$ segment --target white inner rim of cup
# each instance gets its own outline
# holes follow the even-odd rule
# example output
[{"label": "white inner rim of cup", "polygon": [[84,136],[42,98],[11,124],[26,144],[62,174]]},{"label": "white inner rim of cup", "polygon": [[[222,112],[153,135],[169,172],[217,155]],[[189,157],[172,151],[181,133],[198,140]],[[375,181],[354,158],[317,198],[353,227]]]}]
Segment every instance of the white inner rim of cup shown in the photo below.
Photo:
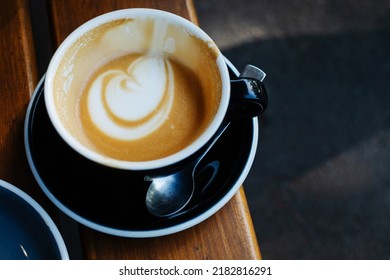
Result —
[{"label": "white inner rim of cup", "polygon": [[[126,9],[112,12],[102,15],[87,22],[78,28],[69,35],[59,47],[55,53],[49,65],[46,76],[44,98],[49,117],[56,130],[60,135],[72,148],[85,157],[98,163],[115,168],[131,170],[142,170],[155,169],[171,165],[180,161],[186,158],[201,148],[212,136],[217,130],[223,120],[229,104],[230,94],[230,80],[227,67],[224,58],[211,38],[203,31],[193,23],[185,19],[174,14],[163,11],[151,9]],[[166,18],[171,22],[182,25],[188,32],[202,40],[208,44],[212,44],[215,50],[218,50],[218,56],[216,61],[219,71],[222,89],[220,105],[214,118],[206,130],[191,144],[182,150],[169,156],[159,159],[147,161],[127,161],[110,158],[89,149],[83,145],[66,129],[61,121],[55,108],[54,99],[51,88],[56,71],[62,59],[68,48],[81,36],[90,30],[104,23],[119,19],[135,18],[140,16],[159,17]]]}]

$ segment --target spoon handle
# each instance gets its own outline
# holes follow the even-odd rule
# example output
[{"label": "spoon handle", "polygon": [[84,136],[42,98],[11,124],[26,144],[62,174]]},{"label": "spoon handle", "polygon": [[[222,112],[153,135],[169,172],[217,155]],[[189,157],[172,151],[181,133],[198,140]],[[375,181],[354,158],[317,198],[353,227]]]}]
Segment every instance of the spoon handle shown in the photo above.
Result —
[{"label": "spoon handle", "polygon": [[195,162],[194,167],[194,172],[200,162],[204,157],[210,150],[224,132],[228,127],[230,124],[230,122],[222,122],[221,126],[219,127],[217,131],[212,137],[204,146],[202,149],[204,149],[199,156]]},{"label": "spoon handle", "polygon": [[[194,164],[194,171],[198,164],[209,151],[231,123],[225,119],[225,120],[214,135],[206,144],[201,154],[197,159]],[[261,82],[265,79],[266,74],[260,69],[252,65],[247,65],[242,72],[239,77],[248,77],[257,80]],[[261,103],[258,96],[252,101],[262,107],[261,111],[256,107],[255,112],[255,116],[261,113],[265,110],[266,105],[262,104]],[[240,113],[247,117],[249,116],[252,117],[252,115],[248,115],[244,110],[245,106],[241,106],[239,110]],[[245,104],[249,104],[248,100]],[[264,96],[261,97],[264,99]],[[263,101],[265,100],[260,100]]]},{"label": "spoon handle", "polygon": [[212,137],[199,151],[186,160],[184,164],[180,165],[174,169],[170,171],[159,174],[149,175],[144,176],[144,181],[153,181],[154,179],[161,178],[168,176],[175,173],[179,170],[184,170],[182,169],[186,168],[190,170],[192,169],[192,174],[194,174],[197,167],[200,162],[209,151],[228,127],[230,124],[230,122],[222,122],[222,123],[215,134]]}]

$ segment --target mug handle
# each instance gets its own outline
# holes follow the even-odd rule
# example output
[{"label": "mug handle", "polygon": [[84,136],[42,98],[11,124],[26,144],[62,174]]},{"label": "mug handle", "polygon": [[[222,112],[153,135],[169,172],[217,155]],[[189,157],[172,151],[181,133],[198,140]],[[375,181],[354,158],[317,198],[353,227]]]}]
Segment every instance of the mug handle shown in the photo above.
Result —
[{"label": "mug handle", "polygon": [[237,79],[231,80],[231,93],[229,105],[225,120],[228,121],[250,117],[256,117],[262,114],[266,110],[268,103],[268,96],[264,85],[262,82],[266,75],[262,70],[252,65],[247,65]]}]

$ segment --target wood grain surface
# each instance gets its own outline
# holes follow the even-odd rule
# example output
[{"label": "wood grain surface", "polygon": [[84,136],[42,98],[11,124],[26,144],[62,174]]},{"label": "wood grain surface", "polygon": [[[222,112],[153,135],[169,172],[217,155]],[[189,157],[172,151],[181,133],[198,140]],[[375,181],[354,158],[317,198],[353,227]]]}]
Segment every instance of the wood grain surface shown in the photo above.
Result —
[{"label": "wood grain surface", "polygon": [[[83,255],[84,259],[260,259],[261,256],[243,188],[240,188],[239,192],[217,213],[197,226],[176,234],[157,238],[139,239],[115,237],[95,231],[80,225],[80,237]],[[3,55],[0,70],[0,177],[22,188],[49,208],[53,206],[47,200],[33,178],[29,169],[24,151],[23,138],[23,124],[29,99],[38,81],[35,54],[29,16],[29,5],[27,0],[3,0],[0,12],[0,50]],[[144,7],[161,9],[175,13],[197,23],[196,13],[192,1],[177,0],[103,0],[99,1],[87,0],[49,0],[48,4],[49,22],[53,35],[53,49],[55,50],[70,32],[89,19],[109,11],[126,8]]]},{"label": "wood grain surface", "polygon": [[0,15],[0,50],[1,56],[0,71],[0,178],[22,189],[42,204],[48,203],[48,201],[34,179],[28,165],[24,147],[23,134],[24,121],[28,103],[38,81],[36,69],[36,61],[29,14],[29,6],[27,0],[5,0],[1,2]]},{"label": "wood grain surface", "polygon": [[85,228],[82,231],[82,237],[84,252],[87,258],[94,259],[194,259],[202,260],[215,259],[225,259],[229,260],[240,259],[260,259],[261,257],[247,205],[244,193],[242,187],[233,199],[218,212],[207,220],[196,226],[179,233],[156,238],[138,239],[113,237]]}]

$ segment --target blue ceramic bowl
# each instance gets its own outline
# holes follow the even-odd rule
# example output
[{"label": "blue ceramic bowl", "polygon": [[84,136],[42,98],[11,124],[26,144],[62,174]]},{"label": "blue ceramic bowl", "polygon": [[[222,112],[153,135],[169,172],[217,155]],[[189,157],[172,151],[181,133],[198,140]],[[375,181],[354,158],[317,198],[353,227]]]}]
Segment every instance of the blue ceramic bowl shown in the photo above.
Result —
[{"label": "blue ceramic bowl", "polygon": [[63,240],[56,226],[50,217],[40,205],[28,195],[14,186],[0,179],[0,259],[5,260],[14,260],[39,259],[43,260],[56,259],[69,259],[68,253]]}]

